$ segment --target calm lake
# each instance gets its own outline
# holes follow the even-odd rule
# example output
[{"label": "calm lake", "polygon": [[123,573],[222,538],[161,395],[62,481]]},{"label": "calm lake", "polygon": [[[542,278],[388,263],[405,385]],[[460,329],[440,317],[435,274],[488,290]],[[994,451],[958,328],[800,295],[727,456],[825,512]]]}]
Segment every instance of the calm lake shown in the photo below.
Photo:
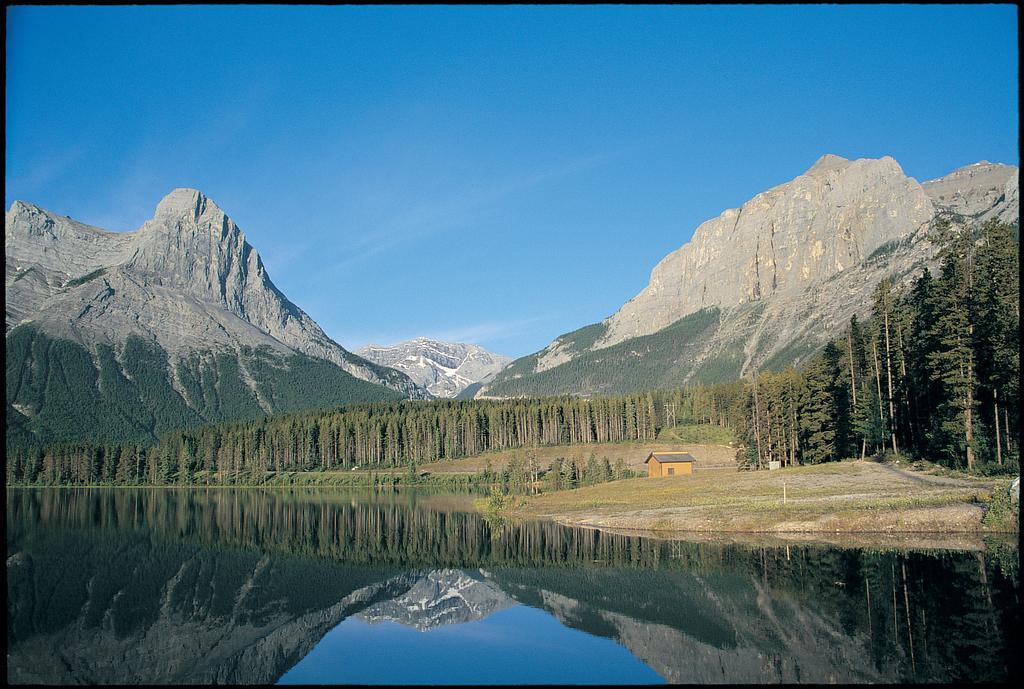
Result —
[{"label": "calm lake", "polygon": [[218,488],[214,489],[44,489],[7,491],[8,683],[410,683],[414,684],[900,682],[1004,681],[1019,675],[1020,597],[1017,544],[995,543],[984,553],[850,550],[810,546],[771,548],[676,542],[608,534],[547,523],[492,524],[471,511],[469,496],[414,492]]}]

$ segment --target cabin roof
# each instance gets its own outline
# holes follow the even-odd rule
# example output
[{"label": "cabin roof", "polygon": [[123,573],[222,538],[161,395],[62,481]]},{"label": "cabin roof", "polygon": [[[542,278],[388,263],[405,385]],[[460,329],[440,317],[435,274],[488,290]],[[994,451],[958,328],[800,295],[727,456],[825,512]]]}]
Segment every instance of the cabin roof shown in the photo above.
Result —
[{"label": "cabin roof", "polygon": [[659,463],[688,462],[696,462],[695,458],[688,452],[652,452],[645,461],[645,463],[650,462],[652,459]]}]

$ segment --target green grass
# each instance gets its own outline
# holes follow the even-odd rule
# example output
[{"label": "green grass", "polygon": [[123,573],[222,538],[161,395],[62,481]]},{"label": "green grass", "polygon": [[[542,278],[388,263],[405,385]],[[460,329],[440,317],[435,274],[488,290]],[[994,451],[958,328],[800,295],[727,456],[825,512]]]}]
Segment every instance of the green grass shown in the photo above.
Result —
[{"label": "green grass", "polygon": [[693,424],[691,425],[682,425],[662,429],[657,438],[657,441],[702,444],[710,444],[727,445],[736,442],[736,437],[732,430],[724,427],[708,424]]},{"label": "green grass", "polygon": [[1011,504],[1008,491],[1011,480],[998,480],[989,498],[986,502],[986,511],[982,522],[985,527],[994,531],[1016,531],[1019,524],[1019,507],[1015,511]]}]

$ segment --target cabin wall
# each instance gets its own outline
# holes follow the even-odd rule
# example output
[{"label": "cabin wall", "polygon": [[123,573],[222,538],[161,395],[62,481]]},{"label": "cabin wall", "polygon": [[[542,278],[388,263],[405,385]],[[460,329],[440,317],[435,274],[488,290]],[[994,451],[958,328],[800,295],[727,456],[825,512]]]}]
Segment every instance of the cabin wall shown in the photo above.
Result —
[{"label": "cabin wall", "polygon": [[674,469],[674,476],[685,475],[691,475],[693,472],[693,462],[676,462],[660,463],[653,460],[647,463],[649,477],[657,477],[668,476],[667,469],[670,467]]}]

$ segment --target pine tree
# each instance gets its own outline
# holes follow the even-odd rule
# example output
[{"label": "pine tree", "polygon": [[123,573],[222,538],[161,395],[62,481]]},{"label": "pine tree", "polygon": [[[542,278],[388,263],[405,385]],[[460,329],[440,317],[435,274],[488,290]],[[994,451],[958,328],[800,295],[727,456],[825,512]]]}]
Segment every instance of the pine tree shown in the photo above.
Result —
[{"label": "pine tree", "polygon": [[600,465],[595,455],[592,451],[588,457],[583,478],[583,485],[588,486],[598,483],[600,479]]},{"label": "pine tree", "polygon": [[929,335],[935,349],[927,353],[926,359],[929,376],[938,383],[940,391],[931,426],[932,446],[956,467],[962,458],[967,469],[974,468],[974,443],[973,430],[975,381],[973,366],[970,265],[973,251],[973,243],[968,229],[962,228],[955,230],[948,223],[940,226],[942,271],[938,286],[933,295],[934,330]]},{"label": "pine tree", "polygon": [[987,403],[982,409],[991,429],[996,461],[1002,465],[1004,453],[1010,453],[1011,429],[1007,427],[1010,416],[1004,413],[1007,409],[1017,410],[1020,372],[1019,359],[1019,278],[1018,245],[1009,226],[993,219],[981,227],[982,241],[977,251],[977,273],[984,276],[984,280],[979,280],[974,295],[974,311],[977,324],[975,331],[975,346],[977,353],[977,375]]},{"label": "pine tree", "polygon": [[893,377],[893,343],[894,337],[892,332],[893,298],[891,281],[887,278],[881,281],[876,288],[873,307],[873,318],[877,331],[877,341],[884,346],[884,362],[885,400],[887,409],[886,426],[887,436],[891,443],[891,447],[894,454],[899,455],[896,431],[897,423],[896,406]]},{"label": "pine tree", "polygon": [[805,370],[805,382],[804,393],[801,400],[801,413],[802,455],[805,463],[815,464],[836,459],[836,426],[837,412],[835,388],[836,369],[842,355],[834,343],[829,343],[822,354],[809,362]]},{"label": "pine tree", "polygon": [[622,457],[617,457],[615,463],[613,473],[615,479],[618,480],[626,478],[628,470]]},{"label": "pine tree", "polygon": [[863,331],[856,317],[852,316],[847,333],[848,349],[847,353],[851,384],[851,433],[854,438],[860,458],[865,456],[869,444],[873,447],[877,444],[882,432],[881,421],[877,414],[877,402],[875,390],[870,381],[869,357]]},{"label": "pine tree", "polygon": [[575,464],[572,460],[566,460],[562,465],[562,484],[565,489],[572,489],[577,487],[578,483],[578,475]]}]

